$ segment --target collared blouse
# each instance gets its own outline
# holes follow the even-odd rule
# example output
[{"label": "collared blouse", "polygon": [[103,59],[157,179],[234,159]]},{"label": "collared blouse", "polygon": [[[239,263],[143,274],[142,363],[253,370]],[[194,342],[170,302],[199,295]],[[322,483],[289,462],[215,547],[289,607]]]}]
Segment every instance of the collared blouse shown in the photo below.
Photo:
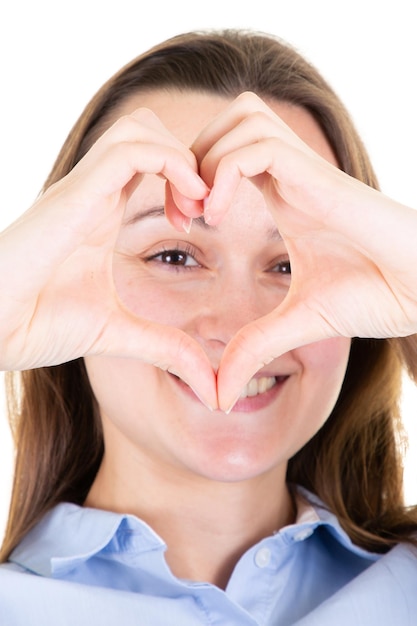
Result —
[{"label": "collared blouse", "polygon": [[178,579],[170,570],[164,557],[166,544],[146,523],[135,517],[63,503],[51,510],[28,534],[11,555],[9,562],[0,566],[0,626],[118,626],[197,626],[201,625],[214,626],[413,626],[417,625],[417,554],[414,548],[402,543],[381,556],[355,546],[340,526],[337,520],[313,494],[299,488],[296,522],[283,528],[250,548],[237,563],[225,591],[209,583]]}]

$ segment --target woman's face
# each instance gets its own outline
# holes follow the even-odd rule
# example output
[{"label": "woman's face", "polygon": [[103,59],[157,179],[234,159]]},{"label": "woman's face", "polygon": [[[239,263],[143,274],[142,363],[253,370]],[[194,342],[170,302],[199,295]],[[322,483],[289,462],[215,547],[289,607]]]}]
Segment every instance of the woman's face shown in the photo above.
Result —
[{"label": "woman's face", "polygon": [[[86,364],[91,383],[100,407],[104,429],[106,453],[127,463],[132,459],[143,467],[163,469],[182,476],[222,481],[243,481],[271,472],[284,478],[288,460],[314,435],[327,419],[338,396],[345,372],[350,348],[349,339],[339,338],[316,343],[292,351],[276,359],[255,376],[230,414],[209,411],[183,382],[173,375],[137,360],[108,357],[87,357]],[[176,232],[164,217],[164,182],[156,176],[146,176],[130,197],[117,245],[114,263],[115,286],[123,302],[139,316],[182,329],[204,348],[215,370],[219,365],[225,346],[241,327],[276,308],[286,295],[291,277],[286,249],[261,193],[248,181],[243,181],[225,218],[218,227],[209,227],[201,220],[194,220],[190,234]],[[188,146],[211,119],[229,104],[228,99],[204,94],[154,92],[130,98],[119,111],[121,115],[142,106],[152,109],[172,133]],[[304,110],[276,102],[272,107],[312,148],[329,160],[335,162],[332,152],[315,120]]]}]

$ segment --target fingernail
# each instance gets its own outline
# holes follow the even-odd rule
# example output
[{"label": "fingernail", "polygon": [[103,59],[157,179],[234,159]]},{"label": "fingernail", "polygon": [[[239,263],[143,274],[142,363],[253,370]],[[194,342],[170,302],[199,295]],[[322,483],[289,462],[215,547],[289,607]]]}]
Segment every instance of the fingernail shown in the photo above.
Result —
[{"label": "fingernail", "polygon": [[190,387],[191,388],[193,392],[199,400],[206,408],[212,412],[214,412],[214,408],[201,397],[199,393],[196,392],[194,388]]},{"label": "fingernail", "polygon": [[182,225],[183,230],[188,234],[190,233],[193,220],[193,218],[184,218]]},{"label": "fingernail", "polygon": [[209,207],[210,205],[211,191],[208,196],[205,197],[203,201],[204,215],[204,220],[206,224],[210,224],[212,220],[212,215]]},{"label": "fingernail", "polygon": [[225,412],[228,416],[239,399],[240,398],[240,394],[239,394],[232,403],[229,407]]}]

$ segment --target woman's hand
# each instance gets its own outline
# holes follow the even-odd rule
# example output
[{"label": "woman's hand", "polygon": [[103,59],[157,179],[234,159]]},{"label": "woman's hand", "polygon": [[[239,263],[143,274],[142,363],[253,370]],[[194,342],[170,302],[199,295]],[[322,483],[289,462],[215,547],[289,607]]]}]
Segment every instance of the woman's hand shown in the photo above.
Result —
[{"label": "woman's hand", "polygon": [[411,335],[417,331],[417,212],[393,201],[344,173],[309,148],[254,94],[244,94],[235,101],[204,130],[192,147],[200,164],[200,174],[212,189],[205,210],[206,220],[214,226],[221,221],[242,178],[248,178],[262,191],[289,253],[292,273],[291,285],[285,301],[270,314],[244,327],[227,346],[217,374],[219,406],[225,410],[231,408],[243,387],[256,371],[283,353],[309,343],[336,336],[380,338]]},{"label": "woman's hand", "polygon": [[273,312],[241,329],[227,346],[216,378],[220,409],[229,409],[251,375],[281,354],[302,345],[334,336],[388,337],[410,335],[417,331],[417,249],[414,242],[417,225],[417,214],[345,174],[310,149],[256,96],[246,93],[208,125],[190,150],[173,137],[150,111],[141,109],[115,123],[66,177],[48,189],[27,213],[0,235],[1,292],[3,296],[0,311],[0,368],[5,369],[24,369],[56,364],[82,356],[103,354],[136,358],[176,373],[191,386],[207,406],[217,406],[215,373],[201,347],[183,332],[135,317],[119,300],[113,282],[113,254],[127,199],[146,173],[158,174],[167,180],[166,215],[174,226],[187,229],[192,217],[200,216],[208,185],[212,189],[205,208],[206,220],[215,225],[222,219],[242,178],[248,178],[261,190],[288,249],[292,270],[291,286],[284,302]]},{"label": "woman's hand", "polygon": [[207,195],[207,188],[197,173],[196,161],[192,152],[171,135],[151,111],[141,108],[131,115],[122,117],[105,133],[67,176],[49,188],[25,214],[0,235],[0,255],[2,304],[0,308],[0,369],[25,369],[61,363],[82,356],[103,354],[137,358],[177,374],[191,386],[206,404],[216,407],[216,381],[209,360],[200,346],[182,331],[137,318],[122,305],[115,291],[112,272],[114,246],[124,214],[126,201],[145,173],[157,174],[168,180],[170,202],[169,217],[177,228],[188,227],[190,217],[201,215],[203,198]]}]

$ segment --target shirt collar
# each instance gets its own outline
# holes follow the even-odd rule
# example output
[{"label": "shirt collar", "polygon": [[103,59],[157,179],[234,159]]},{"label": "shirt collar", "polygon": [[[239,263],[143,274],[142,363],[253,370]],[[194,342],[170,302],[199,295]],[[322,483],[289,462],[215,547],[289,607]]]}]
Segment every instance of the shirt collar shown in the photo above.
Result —
[{"label": "shirt collar", "polygon": [[133,551],[137,554],[154,550],[164,550],[167,546],[162,540],[146,523],[132,515],[124,515],[102,510],[83,507],[69,503],[61,503],[48,512],[41,520],[24,538],[11,554],[9,560],[39,575],[50,576],[63,568],[74,567],[79,563],[86,561],[102,551],[118,553]]},{"label": "shirt collar", "polygon": [[298,486],[294,486],[295,492],[295,498],[297,513],[296,522],[281,529],[278,534],[284,535],[289,542],[298,542],[306,539],[313,534],[318,527],[325,527],[330,534],[344,547],[351,552],[357,555],[373,561],[378,560],[381,555],[369,551],[354,544],[346,532],[341,526],[337,518],[323,502],[314,494],[302,487]]},{"label": "shirt collar", "polygon": [[[132,515],[125,515],[97,509],[86,508],[70,503],[61,503],[48,512],[41,520],[24,538],[11,554],[9,560],[34,573],[44,576],[52,576],[64,570],[72,568],[102,552],[120,554],[131,552],[137,555],[141,553],[157,550],[162,551],[166,549],[166,544],[145,522]],[[325,526],[337,541],[350,551],[371,560],[377,560],[379,556],[353,544],[335,516],[323,504],[320,499],[303,488],[297,487],[295,494],[297,516],[295,522],[279,530],[275,536],[281,540],[291,543],[306,540],[320,526]]]}]

